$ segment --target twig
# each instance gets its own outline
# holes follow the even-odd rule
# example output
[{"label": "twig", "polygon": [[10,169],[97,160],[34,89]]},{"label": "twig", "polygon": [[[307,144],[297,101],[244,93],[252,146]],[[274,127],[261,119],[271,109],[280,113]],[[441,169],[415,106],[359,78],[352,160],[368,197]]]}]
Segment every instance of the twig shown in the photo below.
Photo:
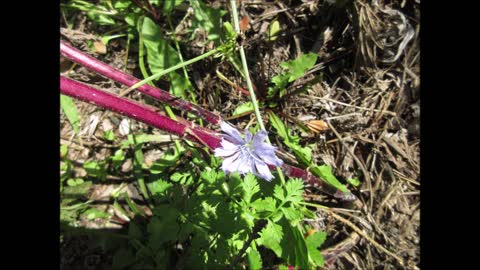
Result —
[{"label": "twig", "polygon": [[381,245],[373,239],[367,235],[359,228],[354,224],[348,220],[338,215],[332,211],[326,209],[320,208],[321,209],[325,211],[331,215],[336,219],[345,224],[351,228],[358,234],[368,241],[378,249],[385,253],[394,258],[404,267],[404,263],[402,258],[388,250]]}]

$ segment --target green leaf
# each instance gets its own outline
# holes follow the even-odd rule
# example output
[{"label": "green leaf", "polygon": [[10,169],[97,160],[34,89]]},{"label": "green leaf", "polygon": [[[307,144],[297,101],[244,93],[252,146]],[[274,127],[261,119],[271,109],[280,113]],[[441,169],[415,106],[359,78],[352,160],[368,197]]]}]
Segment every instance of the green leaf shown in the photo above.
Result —
[{"label": "green leaf", "polygon": [[277,34],[280,32],[280,24],[277,18],[270,23],[268,31],[268,35],[266,39],[268,41],[274,41],[278,38]]},{"label": "green leaf", "polygon": [[294,153],[298,160],[303,164],[307,166],[311,165],[312,161],[312,150],[309,146],[303,147],[299,146],[301,145],[291,143],[289,142],[285,142],[286,145],[290,147],[290,148]]},{"label": "green leaf", "polygon": [[184,99],[186,98],[186,94],[185,90],[191,91],[190,90],[194,89],[189,80],[185,79],[185,77],[175,72],[170,72],[169,75],[171,83],[170,93],[171,91],[174,96],[181,97]]},{"label": "green leaf", "polygon": [[284,219],[282,219],[281,225],[283,229],[284,235],[282,239],[281,244],[284,252],[281,254],[281,258],[285,259],[288,264],[294,266],[298,267],[300,269],[311,269],[311,266],[309,264],[308,250],[303,235],[299,230],[298,226],[293,227]]},{"label": "green leaf", "polygon": [[294,203],[298,203],[302,201],[303,201],[303,199],[302,195],[304,186],[303,185],[303,181],[297,178],[293,178],[288,181],[287,181],[285,185],[286,193],[286,200]]},{"label": "green leaf", "polygon": [[67,185],[71,187],[77,186],[76,185],[76,183],[74,179],[68,179],[67,181]]},{"label": "green leaf", "polygon": [[218,176],[218,175],[217,171],[212,169],[208,167],[203,171],[202,171],[200,175],[201,179],[205,180],[206,181],[211,184],[215,182]]},{"label": "green leaf", "polygon": [[94,10],[92,11],[87,12],[87,15],[91,20],[100,25],[115,25],[115,20],[114,20],[110,17],[107,15],[98,13],[98,12]]},{"label": "green leaf", "polygon": [[77,197],[82,197],[82,196],[87,194],[92,184],[92,182],[90,181],[88,181],[81,184],[76,184],[75,182],[75,186],[65,186],[63,192],[63,194],[72,196]]},{"label": "green leaf", "polygon": [[292,82],[301,77],[314,65],[317,59],[318,55],[313,53],[308,53],[302,55],[296,59],[294,60],[288,61],[281,63],[282,67],[288,70],[287,72],[288,76],[288,82]]},{"label": "green leaf", "polygon": [[60,101],[61,107],[67,118],[73,128],[75,133],[78,134],[79,132],[79,120],[78,111],[72,99],[68,96],[61,94],[60,97]]},{"label": "green leaf", "polygon": [[89,176],[98,178],[99,179],[103,181],[104,180],[105,180],[107,173],[105,167],[105,162],[99,162],[91,160],[86,162],[83,165],[83,167],[86,171]]},{"label": "green leaf", "polygon": [[[172,47],[168,43],[162,36],[160,28],[152,20],[145,16],[143,23],[142,30],[142,34],[145,47],[146,47],[148,64],[151,71],[155,74],[160,72],[181,62],[180,61],[177,51]],[[193,90],[191,83],[182,76],[175,72],[168,73],[168,76],[172,84],[170,91],[175,95],[182,98],[186,98],[185,94],[185,90]]]},{"label": "green leaf", "polygon": [[346,180],[347,182],[353,186],[358,187],[360,184],[360,180],[359,180],[355,178],[350,178]]},{"label": "green leaf", "polygon": [[258,251],[251,248],[250,249],[247,253],[248,267],[248,269],[256,270],[257,269],[262,269],[262,261],[260,253]]},{"label": "green leaf", "polygon": [[126,36],[126,34],[118,34],[116,35],[111,35],[103,36],[101,39],[101,40],[106,47],[110,41],[117,38]]},{"label": "green leaf", "polygon": [[84,212],[84,214],[88,220],[92,220],[98,218],[108,218],[111,216],[103,211],[99,210],[95,208],[91,208]]},{"label": "green leaf", "polygon": [[164,154],[161,159],[158,160],[154,162],[154,163],[150,168],[150,172],[153,174],[159,174],[169,169],[173,166],[174,166],[176,162],[180,157],[184,150],[182,148],[181,152],[177,152],[174,148],[169,148]]},{"label": "green leaf", "polygon": [[112,165],[115,170],[118,170],[122,163],[125,159],[125,157],[124,153],[122,149],[120,149],[116,151],[112,157],[111,155]]},{"label": "green leaf", "polygon": [[268,197],[264,199],[258,199],[252,203],[251,204],[251,205],[257,212],[261,217],[265,217],[269,215],[275,211],[276,209],[276,203],[275,199],[271,197]]},{"label": "green leaf", "polygon": [[215,9],[208,6],[201,1],[197,0],[190,0],[190,4],[194,11],[194,19],[192,23],[192,29],[194,30],[198,28],[203,28],[208,34],[208,40],[216,40],[220,38],[221,30],[221,19],[224,15],[228,13],[227,11],[220,9]]},{"label": "green leaf", "polygon": [[111,141],[111,142],[115,140],[116,138],[114,132],[111,130],[109,130],[105,132],[104,137],[107,141]]},{"label": "green leaf", "polygon": [[227,40],[234,40],[236,38],[237,34],[233,27],[231,23],[227,21],[223,23],[225,31],[225,33]]},{"label": "green leaf", "polygon": [[67,145],[61,145],[60,150],[60,155],[62,159],[66,157],[68,153],[68,149]]},{"label": "green leaf", "polygon": [[164,195],[167,190],[169,189],[174,185],[161,179],[155,180],[157,181],[147,183],[147,185],[149,189],[153,196],[158,195]]},{"label": "green leaf", "polygon": [[321,166],[316,166],[311,169],[312,172],[316,173],[328,183],[337,188],[341,191],[344,192],[349,192],[345,185],[344,185],[333,175],[331,167],[327,165],[323,165]]},{"label": "green leaf", "polygon": [[163,14],[168,16],[173,10],[176,6],[180,5],[183,1],[184,0],[167,0],[164,2],[163,9]]},{"label": "green leaf", "polygon": [[235,108],[235,109],[232,115],[238,115],[249,111],[252,112],[254,111],[253,103],[250,101],[247,102],[242,104]]},{"label": "green leaf", "polygon": [[243,199],[247,204],[250,203],[253,196],[260,191],[260,186],[259,188],[258,182],[256,178],[253,174],[250,173],[245,176],[243,181],[242,184],[244,192],[243,197]]},{"label": "green leaf", "polygon": [[177,209],[173,208],[168,205],[160,205],[153,210],[155,216],[152,218],[147,226],[148,238],[148,245],[155,251],[161,248],[162,244],[176,239],[178,233],[180,228],[176,220],[179,214]]},{"label": "green leaf", "polygon": [[181,184],[186,185],[190,184],[193,182],[193,178],[190,172],[181,173],[179,172],[175,172],[175,173],[171,175],[170,180],[174,182],[177,182]]},{"label": "green leaf", "polygon": [[308,53],[301,56],[294,60],[288,61],[281,63],[281,65],[284,69],[282,73],[277,75],[273,77],[271,81],[276,86],[268,88],[267,98],[273,98],[280,91],[280,97],[284,95],[286,86],[290,83],[303,76],[309,69],[313,67],[316,61],[318,56],[313,53]]},{"label": "green leaf", "polygon": [[275,185],[274,192],[273,196],[283,202],[284,201],[285,201],[284,189],[283,188],[281,185]]},{"label": "green leaf", "polygon": [[303,218],[303,215],[301,211],[295,208],[291,207],[282,207],[281,210],[283,213],[286,219],[290,221],[292,225],[293,226],[297,225]]},{"label": "green leaf", "polygon": [[278,135],[285,140],[288,140],[289,135],[288,131],[286,127],[281,120],[275,113],[271,112],[269,114],[269,120],[271,124],[276,130]]},{"label": "green leaf", "polygon": [[326,233],[324,232],[317,232],[307,237],[306,242],[307,247],[309,254],[310,257],[315,265],[319,267],[323,267],[324,263],[324,259],[321,253],[317,248],[321,246],[325,240],[326,238]]},{"label": "green leaf", "polygon": [[259,233],[260,237],[258,240],[261,244],[262,245],[272,250],[279,257],[281,257],[282,253],[282,248],[280,245],[280,241],[282,240],[283,236],[283,231],[282,226],[276,224],[270,221],[269,221],[266,227]]}]

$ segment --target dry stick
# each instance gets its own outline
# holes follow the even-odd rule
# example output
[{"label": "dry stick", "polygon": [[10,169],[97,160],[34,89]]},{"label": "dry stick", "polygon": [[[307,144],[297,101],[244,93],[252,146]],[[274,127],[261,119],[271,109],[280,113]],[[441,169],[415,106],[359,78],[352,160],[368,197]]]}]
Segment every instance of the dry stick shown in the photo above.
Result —
[{"label": "dry stick", "polygon": [[374,208],[373,207],[373,200],[374,196],[373,192],[372,187],[370,176],[364,165],[346,144],[340,135],[333,126],[329,120],[327,120],[329,126],[341,143],[352,157],[360,168],[361,168],[362,172],[363,173],[367,183],[370,193],[370,201],[369,199],[370,209]]},{"label": "dry stick", "polygon": [[[128,74],[118,70],[90,56],[85,54],[62,41],[60,42],[61,54],[67,58],[97,73],[127,86],[132,86],[141,81],[140,80]],[[213,124],[218,124],[222,121],[221,117],[196,105],[174,96],[163,90],[146,84],[135,89],[156,99],[180,110],[190,112]]]},{"label": "dry stick", "polygon": [[340,105],[346,106],[368,111],[379,112],[387,114],[394,116],[396,116],[396,113],[391,111],[374,109],[363,107],[358,106],[345,103],[328,98],[320,97],[313,97],[314,99],[318,99],[327,101],[339,104]]},{"label": "dry stick", "polygon": [[345,224],[351,228],[358,234],[364,238],[377,248],[390,256],[394,258],[404,267],[404,263],[402,258],[388,250],[382,246],[377,242],[373,239],[367,235],[359,228],[354,224],[348,220],[338,215],[332,211],[325,209],[321,209],[324,210],[335,218]]}]

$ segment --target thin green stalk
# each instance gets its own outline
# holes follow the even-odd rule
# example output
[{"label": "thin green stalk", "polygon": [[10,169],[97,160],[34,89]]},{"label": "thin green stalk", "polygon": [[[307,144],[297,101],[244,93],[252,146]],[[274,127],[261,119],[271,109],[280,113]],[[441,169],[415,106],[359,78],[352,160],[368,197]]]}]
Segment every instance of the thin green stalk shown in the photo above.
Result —
[{"label": "thin green stalk", "polygon": [[[173,38],[176,48],[179,58],[181,64],[182,63],[184,62],[182,53],[181,52],[179,44],[176,37],[175,30],[171,21],[171,17],[169,13],[167,16],[167,20],[170,28],[173,34]],[[185,67],[182,67],[185,79],[190,83],[189,76],[188,78],[188,73]],[[191,98],[193,102],[193,103],[197,104],[196,98],[194,92],[190,92]],[[201,126],[204,126],[203,120],[200,117],[199,121]]]},{"label": "thin green stalk", "polygon": [[[258,104],[256,97],[249,74],[249,72],[243,45],[240,45],[240,52],[241,60],[243,67],[251,100],[253,105],[256,118],[261,130],[267,131],[263,123]],[[236,4],[236,0],[231,0],[232,16],[233,18],[235,31],[240,35],[240,29],[239,24]],[[282,185],[286,184],[285,183],[285,179],[280,167],[276,167],[277,171],[279,175]],[[270,145],[271,143],[267,135],[266,140]]]},{"label": "thin green stalk", "polygon": [[126,90],[125,92],[127,92],[137,88],[145,84],[161,77],[164,75],[176,70],[201,60],[210,56],[218,52],[223,48],[219,47],[217,48],[212,50],[206,53],[191,59],[185,62],[180,63],[176,65],[166,69],[147,78],[135,84]]},{"label": "thin green stalk", "polygon": [[[139,19],[137,27],[138,27],[139,37],[139,64],[141,72],[144,78],[148,78],[149,76],[147,71],[145,67],[144,58],[144,49],[143,36],[141,31],[140,28],[143,23],[143,18]],[[176,121],[177,121],[177,119],[170,106],[169,106],[165,104],[164,109],[167,115],[172,119]],[[181,148],[180,144],[178,140],[175,140],[174,142],[176,150],[179,152]],[[147,82],[149,85],[155,87],[155,85],[151,82]]]}]

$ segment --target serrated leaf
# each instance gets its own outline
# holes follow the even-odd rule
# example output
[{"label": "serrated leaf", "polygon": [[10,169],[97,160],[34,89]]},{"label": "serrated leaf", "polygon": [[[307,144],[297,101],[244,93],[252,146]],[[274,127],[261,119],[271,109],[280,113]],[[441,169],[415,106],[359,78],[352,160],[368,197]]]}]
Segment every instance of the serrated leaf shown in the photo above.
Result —
[{"label": "serrated leaf", "polygon": [[312,150],[309,146],[303,147],[299,146],[301,145],[291,143],[289,142],[285,142],[286,145],[292,150],[299,161],[303,164],[308,166],[311,164],[312,160]]},{"label": "serrated leaf", "polygon": [[297,225],[302,219],[303,217],[303,215],[301,211],[292,207],[284,207],[280,209],[283,213],[286,219],[290,221],[293,226]]},{"label": "serrated leaf", "polygon": [[303,199],[302,195],[304,186],[303,187],[303,182],[302,180],[297,178],[293,178],[286,182],[285,186],[286,192],[286,200],[294,203],[298,203],[302,201]]},{"label": "serrated leaf", "polygon": [[281,120],[275,113],[271,112],[269,114],[269,120],[271,124],[276,130],[278,135],[285,140],[288,140],[289,135],[286,127]]},{"label": "serrated leaf", "polygon": [[245,176],[243,181],[242,184],[244,192],[243,196],[243,200],[247,203],[251,203],[250,202],[252,198],[256,193],[260,191],[260,188],[257,180],[255,176],[254,175],[249,173]]},{"label": "serrated leaf", "polygon": [[68,96],[61,94],[60,97],[60,101],[61,107],[67,118],[69,122],[72,126],[75,133],[78,134],[79,132],[79,121],[78,111],[72,99]]},{"label": "serrated leaf", "polygon": [[155,180],[157,181],[147,183],[148,188],[152,194],[153,196],[158,195],[163,195],[165,192],[166,191],[174,185],[161,179]]},{"label": "serrated leaf", "polygon": [[259,234],[260,234],[260,238],[258,240],[261,244],[262,245],[270,249],[275,252],[275,254],[279,257],[281,257],[282,253],[282,248],[280,245],[280,241],[282,240],[283,236],[283,231],[282,226],[278,225],[269,221],[267,225]]},{"label": "serrated leaf", "polygon": [[307,237],[306,242],[309,255],[312,260],[316,266],[321,267],[323,267],[324,263],[324,259],[318,248],[322,245],[326,238],[326,233],[324,232],[317,232]]},{"label": "serrated leaf", "polygon": [[257,250],[251,249],[247,252],[248,269],[254,270],[258,269],[262,269],[262,260],[260,254]]},{"label": "serrated leaf", "polygon": [[217,178],[218,174],[217,171],[214,170],[210,168],[206,168],[205,170],[201,172],[200,177],[204,180],[211,184],[215,182]]},{"label": "serrated leaf", "polygon": [[285,199],[284,190],[282,186],[280,185],[276,185],[274,189],[274,194],[272,195],[281,201],[284,201]]},{"label": "serrated leaf", "polygon": [[276,210],[276,203],[275,199],[271,197],[268,197],[264,199],[258,199],[252,203],[251,204],[252,207],[256,210],[259,215],[263,217],[267,216]]},{"label": "serrated leaf", "polygon": [[235,108],[232,115],[237,115],[242,114],[249,111],[253,112],[254,110],[253,105],[254,104],[250,101],[247,102],[242,104]]},{"label": "serrated leaf", "polygon": [[154,251],[158,251],[162,246],[162,244],[176,239],[176,236],[179,230],[179,227],[177,223],[174,219],[169,219],[167,218],[161,219],[157,217],[153,217],[150,222],[147,226],[148,238],[147,242],[149,247],[153,249]]},{"label": "serrated leaf", "polygon": [[288,82],[292,82],[301,77],[314,65],[317,59],[318,55],[313,53],[308,53],[302,55],[294,60],[288,61],[281,63],[281,66],[286,69],[287,69],[287,74],[289,75],[288,80]]}]

